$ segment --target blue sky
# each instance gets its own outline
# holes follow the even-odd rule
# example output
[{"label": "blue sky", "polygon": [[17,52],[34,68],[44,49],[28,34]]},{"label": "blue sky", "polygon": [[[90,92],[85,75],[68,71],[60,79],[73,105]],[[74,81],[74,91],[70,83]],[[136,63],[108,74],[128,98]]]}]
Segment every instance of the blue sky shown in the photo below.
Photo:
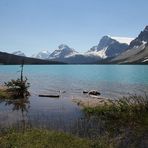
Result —
[{"label": "blue sky", "polygon": [[11,52],[18,50],[24,51],[27,55],[31,55],[45,49],[52,51],[57,48],[58,45],[64,43],[72,47],[81,52],[88,50],[92,46],[97,44],[102,36],[107,35],[115,36],[136,37],[139,33],[148,23],[148,0],[0,0],[0,51],[4,51]]}]

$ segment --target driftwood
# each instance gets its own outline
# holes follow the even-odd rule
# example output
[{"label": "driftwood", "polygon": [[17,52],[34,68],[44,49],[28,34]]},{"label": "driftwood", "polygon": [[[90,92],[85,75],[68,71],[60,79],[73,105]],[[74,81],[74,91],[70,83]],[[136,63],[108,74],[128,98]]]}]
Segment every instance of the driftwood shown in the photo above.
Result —
[{"label": "driftwood", "polygon": [[59,95],[39,95],[39,97],[47,97],[58,98],[61,96]]}]

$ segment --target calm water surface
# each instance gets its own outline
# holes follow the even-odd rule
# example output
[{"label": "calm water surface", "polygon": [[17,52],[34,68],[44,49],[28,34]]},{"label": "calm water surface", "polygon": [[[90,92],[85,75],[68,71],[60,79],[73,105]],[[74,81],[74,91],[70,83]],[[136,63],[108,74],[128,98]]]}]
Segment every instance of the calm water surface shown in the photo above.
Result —
[{"label": "calm water surface", "polygon": [[[143,94],[144,92],[148,92],[148,65],[37,65],[28,65],[24,67],[24,75],[27,76],[28,80],[31,84],[30,91],[32,96],[29,99],[22,103],[23,107],[16,102],[0,102],[0,126],[2,127],[15,125],[19,123],[23,124],[29,122],[32,126],[53,128],[61,130],[72,131],[78,124],[78,123],[84,116],[82,112],[78,106],[72,102],[72,98],[87,97],[82,94],[83,90],[99,90],[104,97],[115,98],[121,97],[121,96],[135,93],[138,94]],[[10,79],[19,77],[20,66],[10,66],[0,65],[0,84],[2,84]],[[59,99],[49,98],[39,98],[38,95],[41,94],[52,94],[56,94],[60,92],[58,91],[64,92]],[[96,126],[91,124],[88,126]]]}]

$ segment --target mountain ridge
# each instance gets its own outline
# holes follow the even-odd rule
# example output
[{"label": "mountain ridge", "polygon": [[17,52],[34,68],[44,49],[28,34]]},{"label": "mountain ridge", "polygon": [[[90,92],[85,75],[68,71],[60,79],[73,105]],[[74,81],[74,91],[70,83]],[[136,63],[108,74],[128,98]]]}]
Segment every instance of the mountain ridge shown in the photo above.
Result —
[{"label": "mountain ridge", "polygon": [[18,50],[19,51],[12,52],[12,54],[20,56],[26,57],[26,56],[22,51]]},{"label": "mountain ridge", "polygon": [[22,64],[22,62],[25,64],[63,64],[60,62],[45,60],[37,59],[33,58],[20,56],[11,54],[10,53],[2,52],[0,50],[0,64],[4,64],[8,65],[11,64],[9,65],[13,64],[12,65]]}]

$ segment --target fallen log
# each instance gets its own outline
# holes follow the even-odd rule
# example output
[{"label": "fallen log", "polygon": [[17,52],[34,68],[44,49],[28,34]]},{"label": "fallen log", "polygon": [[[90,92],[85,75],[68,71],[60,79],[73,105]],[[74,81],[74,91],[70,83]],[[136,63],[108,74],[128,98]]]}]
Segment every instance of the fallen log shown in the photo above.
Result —
[{"label": "fallen log", "polygon": [[40,97],[48,97],[55,98],[59,98],[61,96],[59,95],[37,95]]}]

